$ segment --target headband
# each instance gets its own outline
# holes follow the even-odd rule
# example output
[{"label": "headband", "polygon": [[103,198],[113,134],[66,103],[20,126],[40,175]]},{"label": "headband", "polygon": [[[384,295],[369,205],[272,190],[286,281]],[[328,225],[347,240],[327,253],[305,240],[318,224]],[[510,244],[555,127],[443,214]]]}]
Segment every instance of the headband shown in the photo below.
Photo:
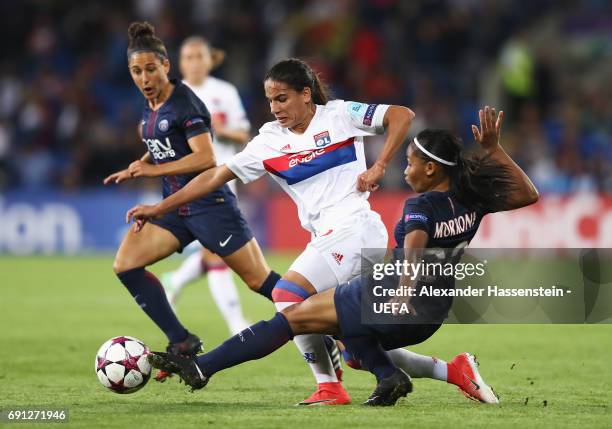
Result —
[{"label": "headband", "polygon": [[167,53],[163,52],[162,50],[150,48],[134,48],[127,51],[128,60],[133,54],[137,53],[146,52],[150,52],[156,54],[161,57],[165,59],[168,59]]},{"label": "headband", "polygon": [[451,162],[443,159],[433,154],[424,148],[418,141],[416,137],[413,140],[416,146],[425,154],[429,157],[436,161],[449,166],[455,166],[458,164],[455,162]]}]

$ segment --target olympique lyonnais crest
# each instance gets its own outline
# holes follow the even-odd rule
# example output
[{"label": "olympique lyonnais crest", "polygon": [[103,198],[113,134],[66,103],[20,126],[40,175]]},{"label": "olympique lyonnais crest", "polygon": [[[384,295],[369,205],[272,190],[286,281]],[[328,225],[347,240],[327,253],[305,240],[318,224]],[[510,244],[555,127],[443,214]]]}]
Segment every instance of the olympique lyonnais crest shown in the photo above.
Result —
[{"label": "olympique lyonnais crest", "polygon": [[328,131],[324,131],[324,132],[314,135],[314,139],[316,147],[323,147],[331,143],[331,139]]}]

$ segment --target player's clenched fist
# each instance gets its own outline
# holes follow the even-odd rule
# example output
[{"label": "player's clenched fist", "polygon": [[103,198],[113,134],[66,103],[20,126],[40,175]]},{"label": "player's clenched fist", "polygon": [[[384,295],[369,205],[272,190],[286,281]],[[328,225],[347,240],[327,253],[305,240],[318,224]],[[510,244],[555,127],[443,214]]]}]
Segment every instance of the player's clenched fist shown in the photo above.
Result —
[{"label": "player's clenched fist", "polygon": [[375,163],[374,165],[364,172],[359,175],[357,181],[357,189],[361,192],[371,192],[376,191],[379,187],[378,181],[384,177],[385,172],[385,168],[379,163]]}]

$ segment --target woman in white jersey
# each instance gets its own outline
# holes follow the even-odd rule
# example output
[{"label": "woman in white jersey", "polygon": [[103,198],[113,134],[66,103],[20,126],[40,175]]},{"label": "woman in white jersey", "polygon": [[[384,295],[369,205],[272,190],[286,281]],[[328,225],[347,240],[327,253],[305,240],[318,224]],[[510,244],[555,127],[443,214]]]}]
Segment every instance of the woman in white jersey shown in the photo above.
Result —
[{"label": "woman in white jersey", "polygon": [[[264,79],[265,94],[276,120],[265,124],[246,147],[225,164],[202,173],[181,190],[153,206],[137,205],[126,213],[126,221],[133,219],[140,225],[212,190],[235,178],[247,183],[269,173],[296,203],[302,226],[312,234],[312,240],[274,288],[272,296],[279,311],[312,295],[346,282],[360,273],[361,249],[375,249],[364,257],[374,260],[382,259],[387,245],[387,233],[379,215],[371,210],[367,200],[369,192],[379,188],[377,182],[383,177],[386,165],[403,142],[415,114],[407,107],[348,102],[341,100],[328,101],[326,92],[319,79],[306,63],[298,59],[288,59],[274,65]],[[311,367],[318,383],[317,392],[300,404],[337,405],[350,403],[350,397],[336,377],[321,335],[298,335],[294,341]],[[366,169],[362,137],[386,132],[385,144],[374,166]]]},{"label": "woman in white jersey", "polygon": [[[209,75],[212,70],[221,64],[225,55],[223,51],[213,48],[205,38],[193,36],[184,40],[181,46],[179,67],[185,84],[205,103],[211,115],[213,134],[213,146],[217,163],[221,165],[228,161],[237,151],[238,147],[242,148],[249,140],[250,125],[236,87],[228,82]],[[198,244],[199,249],[188,256],[176,271],[163,274],[161,280],[170,303],[174,306],[180,293],[185,286],[205,273],[212,296],[227,324],[230,331],[234,334],[249,326],[242,313],[238,294],[231,271],[219,256]],[[228,183],[233,192],[236,193],[235,181]]]}]

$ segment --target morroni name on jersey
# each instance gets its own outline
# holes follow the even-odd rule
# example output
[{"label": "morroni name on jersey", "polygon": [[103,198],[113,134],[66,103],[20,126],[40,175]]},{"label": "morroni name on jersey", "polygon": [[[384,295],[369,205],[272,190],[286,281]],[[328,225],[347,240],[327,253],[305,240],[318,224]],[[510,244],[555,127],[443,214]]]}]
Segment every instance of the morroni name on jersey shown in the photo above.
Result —
[{"label": "morroni name on jersey", "polygon": [[396,226],[395,231],[395,236],[398,247],[403,248],[404,238],[409,232],[419,229],[428,233],[429,239],[426,247],[453,248],[463,242],[470,241],[476,233],[484,214],[479,213],[463,205],[449,192],[427,192],[407,200],[404,207],[404,214]]},{"label": "morroni name on jersey", "polygon": [[476,212],[473,211],[446,221],[439,221],[435,223],[435,229],[434,238],[444,238],[464,233],[469,230],[472,229],[476,222]]}]

